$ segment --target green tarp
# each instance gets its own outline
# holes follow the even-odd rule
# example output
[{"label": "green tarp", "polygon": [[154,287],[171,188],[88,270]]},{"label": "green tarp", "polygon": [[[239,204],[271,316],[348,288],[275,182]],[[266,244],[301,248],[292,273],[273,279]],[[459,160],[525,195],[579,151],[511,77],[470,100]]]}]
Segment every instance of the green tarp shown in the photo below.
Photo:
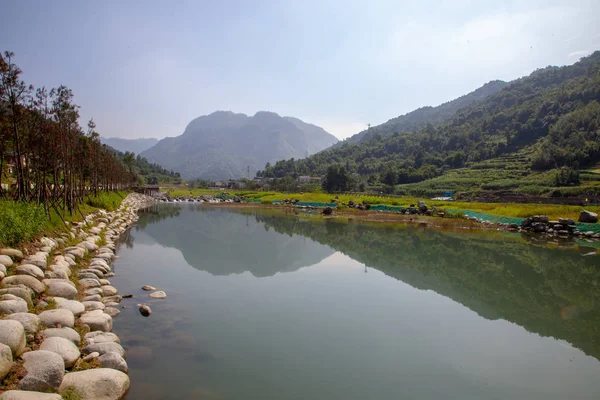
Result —
[{"label": "green tarp", "polygon": [[[453,213],[461,213],[469,217],[475,217],[482,220],[486,220],[492,222],[492,223],[521,224],[523,218],[518,218],[501,216],[468,210],[460,209],[447,209],[448,212]],[[600,233],[600,224],[582,223],[576,222],[575,224],[580,231],[585,232],[591,231],[595,233]]]}]

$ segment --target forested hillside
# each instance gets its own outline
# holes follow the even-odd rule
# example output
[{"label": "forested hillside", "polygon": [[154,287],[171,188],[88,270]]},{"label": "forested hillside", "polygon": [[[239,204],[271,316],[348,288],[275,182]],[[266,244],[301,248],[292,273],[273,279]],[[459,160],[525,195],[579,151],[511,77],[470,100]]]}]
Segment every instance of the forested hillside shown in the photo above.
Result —
[{"label": "forested hillside", "polygon": [[[280,161],[262,171],[259,175],[274,177],[298,174],[324,175],[330,166],[339,164],[347,170],[372,183],[376,181],[390,185],[421,182],[436,177],[442,177],[453,170],[476,167],[483,169],[497,169],[503,173],[511,169],[519,169],[519,174],[512,174],[512,178],[553,170],[553,178],[564,166],[573,179],[565,179],[564,185],[578,184],[577,169],[590,167],[600,162],[600,52],[596,52],[571,66],[543,68],[510,83],[500,91],[457,111],[450,120],[436,125],[431,124],[410,133],[395,132],[387,135],[370,134],[368,140],[355,144],[346,143],[339,148],[327,150],[305,159]],[[561,185],[560,179],[553,179],[556,187]],[[379,132],[383,127],[373,127],[372,132]]]},{"label": "forested hillside", "polygon": [[146,158],[128,151],[124,153],[113,148],[107,145],[104,145],[107,150],[115,155],[117,159],[121,161],[135,178],[139,184],[160,184],[171,183],[178,184],[182,182],[180,173],[170,170],[170,171],[155,163],[149,163]]}]

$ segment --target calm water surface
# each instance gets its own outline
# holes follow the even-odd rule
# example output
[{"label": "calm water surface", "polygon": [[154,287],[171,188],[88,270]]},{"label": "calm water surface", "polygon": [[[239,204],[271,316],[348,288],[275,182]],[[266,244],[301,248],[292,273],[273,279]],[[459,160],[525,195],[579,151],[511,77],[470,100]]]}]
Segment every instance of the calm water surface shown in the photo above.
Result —
[{"label": "calm water surface", "polygon": [[[126,349],[132,384],[128,399],[540,399],[598,399],[600,395],[600,262],[593,248],[563,249],[531,245],[515,234],[461,234],[418,229],[326,221],[265,211],[162,204],[142,211],[137,225],[123,238],[114,267],[117,274],[111,281],[121,292],[135,295],[121,303],[127,307],[114,321],[114,328]],[[152,300],[139,288],[146,283],[168,292],[168,299]],[[134,304],[146,301],[154,311],[148,319],[141,316]]]}]

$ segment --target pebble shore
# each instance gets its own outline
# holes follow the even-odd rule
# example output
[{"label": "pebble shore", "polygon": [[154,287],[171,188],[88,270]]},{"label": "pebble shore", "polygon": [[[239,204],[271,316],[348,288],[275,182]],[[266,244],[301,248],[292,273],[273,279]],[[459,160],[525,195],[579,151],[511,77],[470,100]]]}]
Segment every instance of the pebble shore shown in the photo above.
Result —
[{"label": "pebble shore", "polygon": [[111,212],[101,210],[87,216],[83,222],[70,224],[69,231],[57,237],[43,237],[35,243],[35,249],[25,252],[15,249],[0,249],[0,362],[1,400],[23,400],[94,399],[117,400],[125,397],[130,385],[125,352],[118,336],[111,332],[113,320],[120,312],[122,296],[108,279],[115,275],[110,265],[115,258],[115,243],[121,234],[132,226],[138,218],[137,211],[155,200],[151,197],[133,193],[125,198],[118,210]]}]

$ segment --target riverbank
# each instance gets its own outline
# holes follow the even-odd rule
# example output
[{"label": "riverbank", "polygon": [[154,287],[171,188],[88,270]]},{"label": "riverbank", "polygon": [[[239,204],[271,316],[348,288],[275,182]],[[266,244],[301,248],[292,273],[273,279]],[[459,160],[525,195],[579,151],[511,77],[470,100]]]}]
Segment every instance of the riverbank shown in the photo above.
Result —
[{"label": "riverbank", "polygon": [[267,204],[282,201],[286,199],[295,200],[305,203],[332,203],[332,199],[347,204],[351,201],[361,204],[368,204],[372,206],[380,205],[394,207],[407,207],[411,204],[416,204],[423,199],[429,206],[441,208],[467,210],[495,215],[503,217],[520,218],[525,218],[535,215],[545,215],[554,220],[561,218],[570,218],[576,220],[583,209],[596,213],[600,213],[600,206],[594,205],[579,206],[575,205],[547,204],[508,202],[501,203],[491,202],[451,201],[426,199],[408,196],[396,197],[381,195],[365,195],[357,193],[336,195],[325,193],[289,193],[234,190],[220,190],[173,188],[160,188],[164,193],[172,198],[183,197],[181,198],[223,195],[227,193],[231,196],[242,197],[250,201]]},{"label": "riverbank", "polygon": [[[173,196],[172,192],[165,193],[159,201],[178,203],[202,203],[210,206],[229,207],[245,207],[278,208],[308,215],[322,214],[328,218],[343,218],[349,220],[360,220],[366,222],[416,224],[446,229],[504,230],[545,235],[549,239],[561,237],[582,238],[594,240],[600,239],[600,227],[597,214],[582,207],[521,204],[504,205],[498,214],[476,211],[477,207],[462,209],[457,207],[470,205],[470,203],[463,203],[434,201],[430,203],[419,200],[404,206],[388,205],[377,203],[370,197],[363,197],[362,201],[346,200],[352,195],[337,195],[328,202],[305,201],[308,195],[313,200],[325,200],[322,194],[307,194],[301,199],[290,196],[282,200],[263,200],[257,201],[256,196],[273,195],[268,192],[238,192],[234,193],[220,192],[216,194],[203,191],[199,194]],[[532,211],[525,213],[526,218],[508,216],[517,207],[525,207]],[[552,211],[548,214],[534,214],[533,211]],[[442,208],[435,205],[440,203],[450,206]],[[563,215],[576,215],[574,219]],[[563,214],[558,213],[567,210]]]},{"label": "riverbank", "polygon": [[106,211],[113,211],[117,209],[127,194],[121,191],[113,192],[100,191],[96,195],[90,194],[82,201],[72,213],[64,212],[51,207],[46,211],[42,205],[31,202],[18,202],[11,200],[0,200],[0,246],[14,247],[30,241],[39,236],[58,236],[68,231],[68,226],[64,223],[81,222],[85,216],[102,209]]},{"label": "riverbank", "polygon": [[130,384],[125,352],[118,336],[112,333],[112,319],[120,314],[122,296],[110,283],[109,278],[115,275],[110,265],[115,258],[116,242],[120,235],[132,226],[138,218],[136,211],[154,199],[138,194],[129,194],[115,211],[100,210],[87,215],[82,221],[69,223],[69,229],[55,236],[45,236],[21,250],[6,248],[0,250],[0,313],[4,317],[0,322],[0,378],[2,382],[0,399],[120,399],[126,395]]}]

